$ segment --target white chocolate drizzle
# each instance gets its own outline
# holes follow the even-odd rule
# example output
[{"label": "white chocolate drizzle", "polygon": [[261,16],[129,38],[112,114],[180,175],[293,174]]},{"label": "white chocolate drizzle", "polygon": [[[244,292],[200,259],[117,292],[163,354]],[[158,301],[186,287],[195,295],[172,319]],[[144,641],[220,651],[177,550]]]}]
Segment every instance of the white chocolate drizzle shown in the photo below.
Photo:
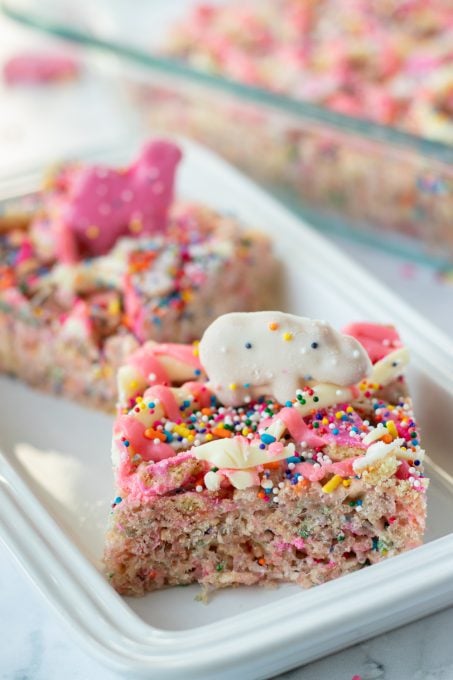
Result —
[{"label": "white chocolate drizzle", "polygon": [[[413,460],[414,454],[412,450],[405,447],[403,438],[395,438],[392,442],[386,443],[383,441],[375,441],[368,446],[365,456],[356,459],[353,463],[353,469],[357,472],[361,472],[381,461],[392,453],[398,459]],[[424,457],[424,450],[420,449],[417,452],[417,458],[422,461]]]},{"label": "white chocolate drizzle", "polygon": [[215,467],[241,470],[258,466],[264,464],[279,461],[294,455],[295,445],[291,443],[285,446],[281,445],[274,448],[261,449],[257,444],[247,442],[249,441],[241,436],[228,439],[219,439],[208,442],[192,449],[192,453],[196,458],[210,462]]},{"label": "white chocolate drizzle", "polygon": [[370,381],[381,386],[385,386],[389,384],[404,372],[405,368],[409,362],[410,357],[409,352],[404,346],[392,352],[374,364],[371,372]]},{"label": "white chocolate drizzle", "polygon": [[309,415],[315,407],[317,410],[327,408],[339,403],[351,401],[354,397],[355,391],[353,387],[341,388],[336,385],[324,383],[312,387],[313,393],[319,400],[313,404],[312,401],[302,404],[298,401],[293,404],[294,407],[302,417]]}]

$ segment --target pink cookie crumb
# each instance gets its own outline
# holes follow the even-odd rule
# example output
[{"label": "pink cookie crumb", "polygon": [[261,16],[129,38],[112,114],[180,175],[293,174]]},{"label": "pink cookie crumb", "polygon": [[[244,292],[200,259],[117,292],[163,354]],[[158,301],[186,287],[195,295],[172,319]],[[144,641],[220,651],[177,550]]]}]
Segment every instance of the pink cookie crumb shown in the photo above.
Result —
[{"label": "pink cookie crumb", "polygon": [[41,84],[72,79],[78,76],[80,68],[78,63],[74,58],[63,54],[51,53],[25,52],[14,56],[7,61],[3,68],[3,73],[4,79],[10,86],[28,84]]}]

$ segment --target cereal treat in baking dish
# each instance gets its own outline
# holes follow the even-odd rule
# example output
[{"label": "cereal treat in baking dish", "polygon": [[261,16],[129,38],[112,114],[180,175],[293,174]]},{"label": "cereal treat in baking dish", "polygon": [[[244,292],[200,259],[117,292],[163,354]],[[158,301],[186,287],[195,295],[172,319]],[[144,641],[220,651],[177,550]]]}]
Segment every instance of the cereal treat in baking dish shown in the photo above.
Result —
[{"label": "cereal treat in baking dish", "polygon": [[314,102],[340,113],[402,128],[424,136],[453,141],[453,129],[451,94],[453,77],[451,32],[453,9],[451,3],[416,0],[409,2],[370,3],[366,0],[351,2],[344,6],[333,0],[321,0],[303,3],[298,0],[252,0],[245,4],[235,0],[223,3],[201,3],[190,8],[186,16],[172,27],[164,50],[199,69],[253,86],[284,94],[298,100]]},{"label": "cereal treat in baking dish", "polygon": [[112,449],[116,489],[106,540],[104,560],[107,577],[121,594],[136,595],[170,585],[200,583],[205,590],[237,585],[295,583],[306,588],[321,583],[420,545],[425,527],[427,481],[423,472],[423,453],[404,374],[409,355],[394,328],[370,323],[352,324],[340,333],[325,322],[274,312],[224,314],[209,326],[198,345],[144,344],[118,372],[119,404]]},{"label": "cereal treat in baking dish", "polygon": [[276,284],[277,267],[267,237],[242,225],[232,217],[214,211],[203,205],[189,203],[174,198],[174,180],[181,153],[178,147],[168,141],[154,141],[145,145],[140,155],[130,167],[117,169],[96,165],[67,165],[59,169],[39,197],[38,207],[28,219],[6,215],[0,218],[0,370],[19,377],[34,386],[73,398],[92,406],[113,410],[116,402],[115,372],[127,355],[146,340],[188,342],[198,337],[215,317],[227,311],[256,310],[269,303],[269,297]]}]

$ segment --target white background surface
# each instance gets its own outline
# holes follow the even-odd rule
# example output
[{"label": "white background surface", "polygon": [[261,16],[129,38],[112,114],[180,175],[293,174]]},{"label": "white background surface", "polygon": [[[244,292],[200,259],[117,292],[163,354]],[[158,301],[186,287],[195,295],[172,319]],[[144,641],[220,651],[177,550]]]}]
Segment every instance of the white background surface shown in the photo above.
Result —
[{"label": "white background surface", "polygon": [[[53,99],[35,88],[13,92],[0,87],[0,177],[19,169],[22,162],[35,163],[44,158],[55,160],[60,154],[82,145],[115,141],[136,125],[135,117],[129,113],[123,97],[116,92],[113,83],[100,83],[87,73],[81,83],[52,87]],[[48,608],[3,547],[0,547],[0,680],[77,680],[86,679],[107,680],[132,676],[114,674],[101,666],[78,648],[60,622]],[[355,673],[365,680],[453,680],[453,647],[451,640],[453,625],[453,608],[292,672],[284,676],[306,680],[350,680]],[[440,279],[434,272],[375,251],[365,246],[344,242],[344,247],[431,320],[448,332],[453,334],[453,317],[452,312],[453,284]],[[0,55],[30,44],[29,36],[0,19]]]}]

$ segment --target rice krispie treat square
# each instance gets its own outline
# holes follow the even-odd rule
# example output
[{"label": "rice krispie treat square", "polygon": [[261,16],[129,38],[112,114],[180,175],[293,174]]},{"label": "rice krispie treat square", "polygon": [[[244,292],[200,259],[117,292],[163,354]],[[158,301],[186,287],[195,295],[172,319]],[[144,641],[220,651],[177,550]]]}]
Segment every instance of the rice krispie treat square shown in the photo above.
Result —
[{"label": "rice krispie treat square", "polygon": [[198,582],[206,590],[235,585],[269,585],[292,582],[307,588],[374,563],[421,544],[425,527],[427,482],[423,469],[423,452],[404,375],[409,356],[394,327],[367,323],[351,325],[341,334],[323,322],[273,312],[223,315],[208,328],[198,346],[145,344],[117,374],[120,398],[112,449],[117,488],[105,544],[105,571],[113,586],[122,594],[135,595],[166,586]]}]

